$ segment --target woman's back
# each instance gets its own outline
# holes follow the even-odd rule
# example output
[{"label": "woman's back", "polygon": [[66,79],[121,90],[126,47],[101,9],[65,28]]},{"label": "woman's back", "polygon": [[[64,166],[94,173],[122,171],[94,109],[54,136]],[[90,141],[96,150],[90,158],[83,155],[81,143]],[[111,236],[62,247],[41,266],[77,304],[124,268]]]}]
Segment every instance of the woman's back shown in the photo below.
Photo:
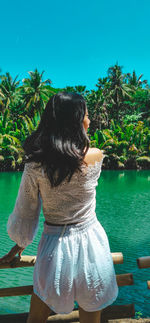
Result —
[{"label": "woman's back", "polygon": [[[85,157],[85,161],[88,166],[82,164],[82,172],[76,171],[73,175],[70,182],[66,179],[58,186],[51,188],[50,182],[47,174],[41,166],[37,167],[37,163],[33,162],[26,164],[21,186],[23,186],[23,195],[20,194],[19,197],[18,206],[22,205],[24,210],[25,214],[32,212],[36,205],[37,195],[39,191],[42,202],[44,216],[47,223],[60,224],[69,224],[78,222],[82,222],[95,216],[96,198],[96,191],[95,189],[98,183],[98,179],[100,175],[102,163],[104,156],[100,150],[95,148],[91,148]],[[28,196],[31,197],[32,195],[32,200],[29,204],[28,202]],[[27,198],[25,200],[24,195],[27,194]],[[27,201],[27,202],[24,206],[24,201]],[[31,202],[33,206],[31,209]],[[28,206],[30,205],[30,210]],[[17,212],[17,209],[14,210]]]}]

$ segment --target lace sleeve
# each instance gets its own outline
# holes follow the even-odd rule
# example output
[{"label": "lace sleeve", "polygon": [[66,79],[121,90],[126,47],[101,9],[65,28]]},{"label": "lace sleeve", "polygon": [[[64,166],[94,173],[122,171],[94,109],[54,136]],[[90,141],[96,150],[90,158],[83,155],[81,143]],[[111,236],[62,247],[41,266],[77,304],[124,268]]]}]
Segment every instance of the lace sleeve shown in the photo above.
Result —
[{"label": "lace sleeve", "polygon": [[39,218],[41,207],[41,202],[35,168],[33,168],[31,164],[26,164],[22,177],[20,186],[18,194],[13,212],[9,217],[7,224],[7,230],[10,237],[13,240],[21,247],[25,247],[31,243],[36,233],[38,228]]}]

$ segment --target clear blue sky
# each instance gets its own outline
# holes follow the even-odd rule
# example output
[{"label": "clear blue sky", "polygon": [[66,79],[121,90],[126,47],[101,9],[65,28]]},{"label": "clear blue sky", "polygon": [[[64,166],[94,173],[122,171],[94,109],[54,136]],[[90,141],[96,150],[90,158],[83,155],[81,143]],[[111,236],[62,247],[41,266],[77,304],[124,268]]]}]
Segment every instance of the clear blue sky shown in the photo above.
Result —
[{"label": "clear blue sky", "polygon": [[51,78],[54,87],[63,87],[67,85],[86,85],[90,89],[94,88],[98,78],[106,76],[107,69],[118,61],[118,64],[123,66],[123,72],[132,72],[134,68],[138,75],[144,74],[143,79],[147,79],[150,84],[150,0],[127,0],[123,1],[117,0],[55,0],[35,0],[6,0],[1,3],[0,28],[0,66],[2,73],[9,72],[13,76],[19,75],[19,80],[27,76],[27,72],[36,68],[41,72],[45,70],[44,78]]}]

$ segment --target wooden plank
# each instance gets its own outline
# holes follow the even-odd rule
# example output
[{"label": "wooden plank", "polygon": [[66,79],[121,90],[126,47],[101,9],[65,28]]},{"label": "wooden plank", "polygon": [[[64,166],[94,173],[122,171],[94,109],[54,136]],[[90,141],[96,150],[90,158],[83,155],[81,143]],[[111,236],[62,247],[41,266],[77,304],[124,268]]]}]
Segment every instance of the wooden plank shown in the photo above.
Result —
[{"label": "wooden plank", "polygon": [[147,286],[149,290],[150,288],[150,281],[147,281]]},{"label": "wooden plank", "polygon": [[[33,286],[31,285],[27,285],[29,286],[12,287],[8,288],[1,288],[0,291],[0,297],[16,296],[27,295],[31,295],[33,290]],[[118,286],[120,286],[133,285],[133,275],[130,273],[126,274],[116,275],[117,282]]]},{"label": "wooden plank", "polygon": [[12,287],[8,288],[1,288],[0,291],[0,297],[16,296],[27,295],[31,295],[33,290],[33,286],[31,285],[27,285],[29,286]]},{"label": "wooden plank", "polygon": [[150,266],[150,256],[146,256],[148,257],[141,257],[137,259],[137,264],[140,269],[145,268],[149,268]]},{"label": "wooden plank", "polygon": [[117,305],[109,306],[102,311],[102,314],[101,323],[106,322],[109,320],[113,319],[130,318],[134,316],[135,315],[135,311],[134,304],[129,304],[125,305]]},{"label": "wooden plank", "polygon": [[[48,322],[54,323],[69,322],[79,322],[79,315],[78,311],[74,311],[67,315],[63,315],[57,314],[50,316],[49,317],[47,321]],[[21,313],[23,314],[18,314],[0,315],[0,322],[5,323],[26,323],[28,315],[28,313]]]},{"label": "wooden plank", "polygon": [[28,313],[17,313],[19,314],[14,314],[0,315],[0,322],[3,323],[26,323],[27,321]]},{"label": "wooden plank", "polygon": [[19,257],[14,257],[14,258],[10,263],[6,263],[0,264],[0,269],[12,268],[23,267],[29,267],[34,266],[36,260],[36,256],[20,256],[22,257],[17,256]]},{"label": "wooden plank", "polygon": [[[36,256],[23,256],[19,257],[14,257],[14,258],[10,263],[6,263],[0,264],[0,269],[14,268],[21,267],[29,267],[34,266],[34,265],[36,261]],[[121,252],[117,252],[115,253],[111,253],[113,260],[114,264],[122,264],[123,262],[123,254]]]},{"label": "wooden plank", "polygon": [[[130,318],[134,316],[135,314],[134,304],[129,304],[125,305],[116,305],[110,306],[106,308],[102,311],[102,314],[101,323],[107,322],[108,320],[113,319]],[[55,323],[68,322],[78,322],[79,320],[79,315],[78,310],[73,310],[70,314],[60,315],[62,314],[57,314],[49,316],[47,322]],[[22,313],[20,314],[14,314],[0,315],[0,322],[7,323],[26,323],[28,313]]]},{"label": "wooden plank", "polygon": [[117,252],[115,253],[111,253],[114,265],[115,264],[123,264],[123,254],[121,252]]},{"label": "wooden plank", "polygon": [[116,275],[117,283],[119,287],[129,285],[133,285],[134,283],[133,278],[133,274],[129,273],[125,274]]},{"label": "wooden plank", "polygon": [[49,322],[53,323],[56,322],[54,323],[59,322],[78,322],[79,320],[79,311],[77,310],[72,311],[71,313],[67,314],[56,314],[49,316],[48,320],[46,321]]}]

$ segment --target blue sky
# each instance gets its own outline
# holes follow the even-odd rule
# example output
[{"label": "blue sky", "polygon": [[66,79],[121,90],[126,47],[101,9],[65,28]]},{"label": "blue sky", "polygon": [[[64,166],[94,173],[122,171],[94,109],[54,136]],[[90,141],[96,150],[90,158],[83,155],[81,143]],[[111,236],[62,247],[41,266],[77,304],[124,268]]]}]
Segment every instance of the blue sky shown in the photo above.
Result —
[{"label": "blue sky", "polygon": [[106,76],[108,68],[113,65],[118,61],[119,65],[123,66],[123,72],[131,72],[135,69],[137,75],[144,74],[143,79],[147,79],[150,84],[150,0],[128,0],[124,1],[116,0],[78,0],[74,1],[70,0],[59,0],[55,1],[47,0],[13,0],[15,1],[8,0],[1,2],[1,7],[0,28],[1,32],[0,43],[0,66],[2,73],[9,72],[13,77],[19,75],[19,80],[27,76],[27,72],[37,68],[40,72],[45,71],[44,78],[51,78],[54,87],[63,87],[67,85],[86,85],[88,89],[94,88],[98,78]]}]

